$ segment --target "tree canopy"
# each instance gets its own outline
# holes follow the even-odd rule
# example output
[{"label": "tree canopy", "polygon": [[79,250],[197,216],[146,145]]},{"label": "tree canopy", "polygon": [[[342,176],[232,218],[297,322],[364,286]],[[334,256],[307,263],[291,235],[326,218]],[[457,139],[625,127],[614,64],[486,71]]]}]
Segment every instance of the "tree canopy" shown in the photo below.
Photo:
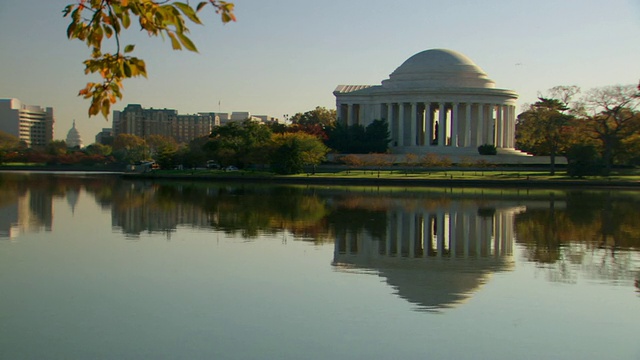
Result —
[{"label": "tree canopy", "polygon": [[551,174],[555,174],[555,158],[557,154],[564,153],[567,142],[568,131],[567,126],[574,116],[566,113],[569,108],[566,103],[557,99],[540,97],[537,102],[529,106],[529,108],[518,116],[518,130],[517,137],[518,147],[523,150],[538,155],[549,155],[551,159]]},{"label": "tree canopy", "polygon": [[640,147],[640,89],[635,85],[614,85],[591,89],[581,94],[577,100],[572,99],[581,92],[576,86],[560,86],[550,89],[547,97],[541,96],[537,102],[528,106],[526,110],[518,116],[516,132],[516,148],[538,155],[550,155],[553,161],[555,155],[566,154],[571,165],[577,163],[582,167],[590,169],[587,173],[608,174],[613,165],[640,165],[640,156],[637,151]]},{"label": "tree canopy", "polygon": [[[135,48],[134,44],[120,44],[121,32],[129,28],[133,19],[151,36],[169,37],[173,50],[185,49],[197,53],[197,47],[187,35],[189,31],[186,23],[203,24],[197,14],[205,7],[211,5],[220,16],[223,23],[235,21],[234,4],[226,1],[214,0],[201,1],[194,7],[187,3],[168,0],[163,1],[145,0],[78,0],[74,3],[67,5],[63,11],[63,16],[71,19],[67,32],[67,38],[83,41],[91,50],[91,57],[84,61],[85,74],[98,73],[101,78],[101,82],[88,82],[78,95],[92,100],[88,112],[90,117],[101,113],[106,118],[113,103],[122,98],[123,79],[147,75],[145,61],[131,55]],[[105,38],[115,41],[115,51],[103,53],[103,42]]]},{"label": "tree canopy", "polygon": [[336,120],[336,109],[328,109],[324,107],[317,106],[315,109],[308,111],[304,113],[297,113],[289,119],[294,124],[306,126],[311,125],[321,125],[324,127],[328,126],[333,125]]},{"label": "tree canopy", "polygon": [[366,127],[356,124],[348,126],[338,122],[333,126],[328,129],[328,137],[326,145],[335,150],[342,153],[360,154],[375,153],[386,153],[390,139],[390,134],[386,120],[375,120]]}]

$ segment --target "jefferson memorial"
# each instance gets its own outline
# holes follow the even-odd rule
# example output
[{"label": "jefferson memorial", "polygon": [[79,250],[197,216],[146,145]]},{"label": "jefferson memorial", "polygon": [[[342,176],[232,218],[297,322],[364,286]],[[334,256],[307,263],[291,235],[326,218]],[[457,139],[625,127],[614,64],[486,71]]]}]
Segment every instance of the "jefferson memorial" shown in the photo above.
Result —
[{"label": "jefferson memorial", "polygon": [[515,129],[517,93],[511,90],[495,88],[495,84],[480,67],[463,54],[448,49],[431,49],[415,54],[408,59],[378,85],[339,85],[335,90],[338,120],[347,125],[361,124],[365,127],[378,118],[387,120],[391,136],[390,149],[395,154],[433,154],[456,157],[479,156],[477,147],[484,144],[494,145],[502,161],[527,158],[531,156],[515,149]]}]

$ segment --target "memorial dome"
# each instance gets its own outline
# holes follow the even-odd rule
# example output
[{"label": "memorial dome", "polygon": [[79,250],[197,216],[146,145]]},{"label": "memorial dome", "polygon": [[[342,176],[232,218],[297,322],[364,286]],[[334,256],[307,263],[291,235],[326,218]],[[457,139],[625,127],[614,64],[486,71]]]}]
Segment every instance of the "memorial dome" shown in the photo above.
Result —
[{"label": "memorial dome", "polygon": [[486,73],[470,59],[461,53],[445,49],[430,49],[413,55],[395,70],[388,79],[382,82],[383,87],[394,88],[495,88],[495,82],[488,78]]}]

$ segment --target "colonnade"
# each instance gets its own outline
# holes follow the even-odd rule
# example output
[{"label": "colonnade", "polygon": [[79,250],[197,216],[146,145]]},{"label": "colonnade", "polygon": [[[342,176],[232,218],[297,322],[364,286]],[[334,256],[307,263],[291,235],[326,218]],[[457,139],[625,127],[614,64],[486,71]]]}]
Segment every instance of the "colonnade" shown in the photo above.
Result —
[{"label": "colonnade", "polygon": [[336,239],[336,251],[345,254],[381,257],[385,256],[418,258],[425,257],[457,257],[457,258],[512,255],[514,236],[514,211],[497,212],[493,209],[487,209],[485,214],[479,209],[470,210],[450,211],[442,210],[408,212],[396,211],[388,213],[388,218],[386,239],[382,241],[368,237],[365,233],[346,233]]},{"label": "colonnade", "polygon": [[453,147],[475,147],[485,144],[493,145],[499,148],[515,148],[515,129],[516,111],[514,105],[501,103],[465,102],[426,102],[394,102],[378,104],[361,104],[355,103],[339,104],[339,117],[349,125],[359,124],[366,126],[364,119],[386,119],[389,125],[392,140],[391,147],[434,147],[438,148]]}]

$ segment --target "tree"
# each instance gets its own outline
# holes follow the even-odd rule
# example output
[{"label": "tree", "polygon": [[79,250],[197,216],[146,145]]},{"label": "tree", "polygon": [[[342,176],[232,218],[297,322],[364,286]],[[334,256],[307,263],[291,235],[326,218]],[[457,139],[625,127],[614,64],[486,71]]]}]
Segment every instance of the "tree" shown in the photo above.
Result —
[{"label": "tree", "polygon": [[268,143],[271,139],[272,133],[269,127],[258,122],[246,119],[243,123],[231,122],[222,126],[218,126],[214,128],[210,136],[210,140],[205,145],[205,151],[212,155],[213,159],[223,165],[236,165],[242,167],[255,164],[264,164],[268,163],[268,152],[264,150],[268,148]]},{"label": "tree", "polygon": [[388,124],[385,120],[375,120],[365,128],[365,134],[366,140],[369,145],[368,152],[379,153],[385,153],[388,149],[388,145],[391,140],[390,135]]},{"label": "tree", "polygon": [[158,153],[162,151],[171,151],[175,152],[178,148],[178,144],[173,138],[160,135],[150,135],[146,140],[146,142],[149,147],[151,157],[153,157]]},{"label": "tree", "polygon": [[344,153],[364,154],[371,153],[386,153],[390,139],[390,135],[386,120],[375,120],[365,128],[365,127],[359,124],[348,126],[341,123],[337,123],[333,126],[327,129],[328,138],[325,143],[331,148],[339,152]]},{"label": "tree", "polygon": [[306,133],[297,132],[293,133],[277,134],[272,137],[273,149],[271,159],[271,165],[273,170],[278,173],[285,174],[294,174],[302,172],[305,165],[310,165],[314,167],[319,164],[325,157],[329,149],[323,144],[321,140],[314,136]]},{"label": "tree", "polygon": [[20,146],[20,142],[19,138],[10,134],[0,131],[0,163],[2,163],[9,152],[17,150]]},{"label": "tree", "polygon": [[556,155],[565,151],[566,139],[568,133],[566,127],[573,118],[573,116],[566,113],[569,108],[565,102],[558,99],[539,97],[539,101],[529,106],[529,108],[518,116],[517,125],[517,147],[522,150],[533,153],[535,155],[550,155],[550,171],[551,175],[555,175],[555,159]]},{"label": "tree", "polygon": [[[122,98],[122,80],[129,78],[147,75],[145,61],[130,55],[136,47],[132,44],[121,46],[120,41],[122,32],[130,27],[132,18],[137,18],[140,28],[152,36],[168,37],[174,50],[186,49],[197,53],[197,48],[188,36],[187,20],[196,24],[203,24],[197,14],[202,8],[210,4],[220,16],[223,23],[235,21],[234,4],[226,1],[210,0],[199,2],[195,8],[187,3],[169,0],[162,1],[146,0],[78,0],[74,3],[66,6],[63,11],[63,16],[71,19],[67,32],[67,38],[82,40],[91,50],[91,58],[84,61],[85,74],[98,73],[101,77],[101,82],[88,82],[78,95],[92,100],[88,112],[90,117],[101,113],[106,118],[109,113],[111,104]],[[103,53],[103,38],[115,40],[115,50],[111,53]]]},{"label": "tree", "polygon": [[317,106],[314,110],[311,110],[304,113],[297,113],[290,118],[292,124],[303,125],[303,126],[310,125],[322,125],[323,127],[330,126],[334,124],[336,120],[336,109],[328,109],[324,107]]},{"label": "tree", "polygon": [[176,164],[179,147],[177,143],[173,138],[160,135],[150,135],[146,140],[151,156],[162,169],[172,169]]},{"label": "tree", "polygon": [[623,153],[623,140],[636,134],[640,129],[640,115],[637,109],[640,104],[640,91],[633,85],[616,85],[591,89],[583,96],[578,110],[586,129],[594,140],[598,141],[601,146],[601,155],[605,168],[605,172],[609,173],[616,158]]},{"label": "tree", "polygon": [[46,148],[46,152],[51,155],[58,156],[63,155],[67,153],[67,146],[65,141],[63,140],[53,140],[47,144]]},{"label": "tree", "polygon": [[132,164],[139,161],[146,160],[148,157],[149,149],[144,139],[135,135],[127,134],[120,134],[114,139],[113,153],[117,160],[127,163]]},{"label": "tree", "polygon": [[84,150],[88,155],[98,155],[107,156],[111,155],[112,151],[112,147],[108,145],[104,145],[100,143],[95,143],[86,147]]}]

